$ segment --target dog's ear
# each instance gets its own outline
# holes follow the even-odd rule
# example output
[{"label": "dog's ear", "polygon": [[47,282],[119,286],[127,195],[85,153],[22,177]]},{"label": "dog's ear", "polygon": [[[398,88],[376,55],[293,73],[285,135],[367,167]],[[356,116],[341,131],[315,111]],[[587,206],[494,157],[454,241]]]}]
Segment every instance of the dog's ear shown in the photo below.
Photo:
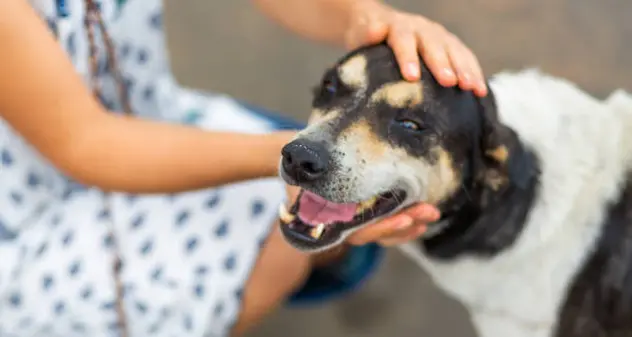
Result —
[{"label": "dog's ear", "polygon": [[494,95],[490,90],[488,96],[478,99],[482,123],[481,148],[481,154],[483,158],[483,163],[482,178],[486,186],[496,191],[502,189],[508,184],[520,187],[525,188],[537,170],[536,160],[533,154],[524,147],[516,133],[510,128],[505,125],[499,120],[496,103]]}]

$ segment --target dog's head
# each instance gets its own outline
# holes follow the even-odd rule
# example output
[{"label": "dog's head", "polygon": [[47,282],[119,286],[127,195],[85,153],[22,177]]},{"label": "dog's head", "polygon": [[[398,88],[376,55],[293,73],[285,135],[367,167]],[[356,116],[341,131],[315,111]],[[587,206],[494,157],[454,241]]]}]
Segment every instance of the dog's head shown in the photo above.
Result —
[{"label": "dog's head", "polygon": [[287,240],[297,248],[308,251],[322,250],[341,242],[347,235],[369,223],[419,201],[435,204],[444,212],[459,206],[460,195],[479,186],[478,203],[486,203],[484,191],[500,191],[508,185],[526,179],[527,171],[520,162],[519,143],[515,134],[498,121],[493,93],[480,100],[469,92],[440,86],[422,63],[422,80],[414,83],[405,81],[402,77],[391,49],[384,44],[361,48],[345,56],[326,72],[314,95],[312,114],[307,128],[283,148],[280,174],[287,183],[300,186],[302,190],[297,202],[288,210],[282,207],[280,214],[282,230]]}]

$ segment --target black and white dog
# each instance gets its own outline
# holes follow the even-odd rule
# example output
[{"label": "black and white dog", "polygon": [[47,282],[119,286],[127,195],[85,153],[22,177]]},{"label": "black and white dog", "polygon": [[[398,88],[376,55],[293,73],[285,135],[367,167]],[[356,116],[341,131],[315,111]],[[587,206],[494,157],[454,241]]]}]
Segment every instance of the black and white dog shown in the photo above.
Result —
[{"label": "black and white dog", "polygon": [[480,100],[470,93],[440,86],[422,65],[422,81],[410,84],[401,78],[392,52],[385,44],[358,49],[344,57],[328,70],[316,91],[309,126],[282,150],[281,175],[288,183],[301,186],[302,193],[294,206],[280,211],[283,233],[288,241],[300,250],[319,251],[340,243],[345,236],[372,221],[422,200],[439,206],[443,216],[420,241],[402,246],[404,251],[428,271],[439,287],[466,305],[480,337],[573,337],[632,336],[632,97],[621,91],[604,101],[597,100],[566,81],[531,70],[496,75],[489,83],[491,94]]}]

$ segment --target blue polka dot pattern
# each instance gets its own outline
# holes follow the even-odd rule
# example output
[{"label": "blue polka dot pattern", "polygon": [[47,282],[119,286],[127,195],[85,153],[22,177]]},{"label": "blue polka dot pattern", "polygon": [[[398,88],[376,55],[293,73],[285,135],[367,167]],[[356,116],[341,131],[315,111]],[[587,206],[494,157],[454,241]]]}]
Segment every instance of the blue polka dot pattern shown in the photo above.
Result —
[{"label": "blue polka dot pattern", "polygon": [[70,230],[66,232],[66,233],[62,238],[62,242],[63,246],[67,247],[72,243],[74,236],[74,234],[72,230]]},{"label": "blue polka dot pattern", "polygon": [[142,255],[146,255],[150,253],[153,247],[153,243],[152,241],[148,239],[141,245],[140,250],[140,254]]},{"label": "blue polka dot pattern", "polygon": [[60,214],[55,214],[51,217],[50,221],[51,227],[56,227],[61,223],[62,217]]},{"label": "blue polka dot pattern", "polygon": [[243,296],[244,291],[243,288],[241,288],[235,291],[235,296],[238,301],[241,301]]},{"label": "blue polka dot pattern", "polygon": [[199,284],[194,287],[194,292],[195,296],[199,298],[199,299],[203,299],[204,295],[204,286],[200,284]]},{"label": "blue polka dot pattern", "polygon": [[131,45],[128,43],[124,43],[120,46],[119,53],[120,53],[119,55],[121,59],[125,59],[126,58],[130,55],[131,51]]},{"label": "blue polka dot pattern", "polygon": [[22,301],[22,297],[20,293],[15,292],[9,295],[9,303],[14,307],[18,307],[20,306]]},{"label": "blue polka dot pattern", "polygon": [[224,266],[225,270],[230,271],[231,271],[235,268],[236,264],[236,259],[237,259],[235,254],[230,254],[225,260],[224,262]]},{"label": "blue polka dot pattern", "polygon": [[64,302],[62,301],[60,301],[56,303],[54,307],[54,312],[58,315],[60,315],[64,313],[66,308],[66,306]]},{"label": "blue polka dot pattern", "polygon": [[[111,193],[77,183],[50,167],[49,163],[0,120],[0,129],[10,133],[0,136],[0,191],[0,235],[1,248],[15,246],[16,261],[0,264],[0,289],[5,289],[0,326],[21,327],[12,335],[118,336],[121,332],[117,315],[113,273],[120,276],[122,296],[128,320],[141,335],[164,337],[191,335],[224,335],[235,321],[241,305],[240,298],[250,270],[256,261],[259,241],[266,237],[274,217],[273,206],[283,199],[284,191],[280,183],[267,179],[199,191],[161,195]],[[118,0],[96,0],[97,6],[103,9],[105,25],[109,27],[122,75],[135,112],[145,117],[214,129],[217,122],[230,130],[234,116],[252,126],[250,130],[257,133],[273,131],[274,123],[223,96],[225,104],[210,96],[179,87],[169,72],[168,55],[161,49],[164,45],[162,8],[159,0],[147,0],[128,6]],[[90,83],[87,36],[83,26],[83,6],[75,1],[53,0],[56,6],[37,8],[82,77]],[[103,107],[117,114],[122,109],[119,93],[112,85],[111,68],[97,27],[97,76],[103,90],[96,96]],[[29,229],[22,231],[22,222]],[[30,2],[37,7],[41,1]]]},{"label": "blue polka dot pattern", "polygon": [[150,16],[150,26],[155,29],[161,29],[163,24],[163,17],[162,12],[156,12]]},{"label": "blue polka dot pattern", "polygon": [[109,301],[107,302],[106,302],[101,305],[101,309],[107,311],[114,310],[116,306],[116,302],[114,301]]},{"label": "blue polka dot pattern", "polygon": [[46,21],[49,29],[56,37],[58,34],[58,29],[57,22],[54,18],[48,17],[47,16]]},{"label": "blue polka dot pattern", "polygon": [[163,274],[163,268],[161,267],[156,267],[151,273],[151,279],[153,279],[155,281],[160,280]]},{"label": "blue polka dot pattern", "polygon": [[100,221],[105,221],[110,220],[111,213],[109,209],[105,208],[101,210],[97,216],[97,219]]},{"label": "blue polka dot pattern", "polygon": [[[125,77],[124,80],[124,84],[125,88],[129,91],[133,90],[135,83],[134,79],[130,77]],[[135,197],[131,197],[132,199]]]},{"label": "blue polka dot pattern", "polygon": [[10,167],[13,163],[13,157],[9,151],[5,149],[2,149],[0,153],[0,159],[2,163],[2,165],[6,167]]},{"label": "blue polka dot pattern", "polygon": [[214,308],[213,312],[215,316],[218,316],[222,314],[224,310],[224,304],[221,302],[214,307]]},{"label": "blue polka dot pattern", "polygon": [[137,229],[141,227],[144,224],[145,220],[145,214],[143,213],[141,213],[136,216],[133,219],[131,223],[131,228],[133,229]]},{"label": "blue polka dot pattern", "polygon": [[29,172],[27,176],[27,185],[32,188],[36,188],[37,187],[41,184],[41,180],[40,179],[35,173],[31,172]]},{"label": "blue polka dot pattern", "polygon": [[143,314],[147,313],[148,309],[148,306],[143,302],[137,301],[139,302],[136,302],[135,306],[139,313]]},{"label": "blue polka dot pattern", "polygon": [[79,322],[75,322],[73,323],[72,324],[72,330],[77,333],[84,333],[86,329],[85,325],[83,323]]},{"label": "blue polka dot pattern", "polygon": [[251,209],[251,213],[252,217],[256,217],[260,215],[264,212],[265,208],[265,205],[262,200],[256,200],[252,202]]},{"label": "blue polka dot pattern", "polygon": [[81,268],[81,264],[80,261],[75,261],[71,263],[68,269],[69,276],[74,277],[72,278],[76,277],[79,273]]},{"label": "blue polka dot pattern", "polygon": [[113,238],[112,234],[108,233],[108,235],[107,233],[103,239],[103,244],[105,248],[109,248],[113,247],[114,242],[114,238]]},{"label": "blue polka dot pattern", "polygon": [[72,32],[68,35],[66,43],[67,45],[67,51],[70,56],[73,57],[76,55],[76,34],[73,32]]},{"label": "blue polka dot pattern", "polygon": [[143,99],[147,101],[151,101],[154,97],[154,93],[155,91],[154,86],[150,84],[151,85],[146,86],[143,91]]},{"label": "blue polka dot pattern", "polygon": [[53,278],[51,275],[47,275],[43,277],[42,282],[42,286],[43,290],[47,291],[53,286],[53,282],[54,282]]},{"label": "blue polka dot pattern", "polygon": [[195,270],[195,274],[198,276],[203,276],[207,274],[208,272],[208,267],[203,265],[202,266],[198,266]]},{"label": "blue polka dot pattern", "polygon": [[55,0],[56,6],[56,13],[58,17],[62,17],[63,18],[68,17],[70,13],[69,10],[66,0]]},{"label": "blue polka dot pattern", "polygon": [[185,210],[178,213],[175,220],[175,224],[178,226],[182,226],[185,225],[188,220],[190,216],[190,213],[187,211]]},{"label": "blue polka dot pattern", "polygon": [[10,196],[16,206],[22,204],[23,200],[23,195],[19,192],[14,191],[10,193]]},{"label": "blue polka dot pattern", "polygon": [[91,286],[86,286],[86,287],[82,289],[80,293],[80,297],[85,300],[87,300],[91,298],[93,293],[93,290]]},{"label": "blue polka dot pattern", "polygon": [[139,65],[143,65],[143,64],[147,63],[148,59],[148,51],[144,49],[141,49],[137,51],[137,61]]},{"label": "blue polka dot pattern", "polygon": [[194,125],[198,123],[201,119],[203,117],[203,113],[201,111],[197,110],[192,110],[188,112],[187,112],[184,117],[182,121],[182,123],[189,125]]},{"label": "blue polka dot pattern", "polygon": [[11,241],[16,239],[17,235],[17,234],[7,228],[5,224],[0,220],[0,242],[5,241]]},{"label": "blue polka dot pattern", "polygon": [[206,205],[207,208],[214,208],[218,205],[220,201],[220,197],[219,193],[215,193],[207,200]]},{"label": "blue polka dot pattern", "polygon": [[46,252],[46,251],[48,247],[48,243],[44,242],[37,248],[35,255],[35,257],[39,257]]},{"label": "blue polka dot pattern", "polygon": [[186,243],[186,250],[189,254],[190,253],[194,252],[198,245],[198,238],[196,237],[192,237],[188,239]]},{"label": "blue polka dot pattern", "polygon": [[214,232],[215,236],[219,238],[223,238],[224,237],[228,234],[229,230],[230,227],[228,226],[230,225],[229,220],[226,219],[219,223]]}]

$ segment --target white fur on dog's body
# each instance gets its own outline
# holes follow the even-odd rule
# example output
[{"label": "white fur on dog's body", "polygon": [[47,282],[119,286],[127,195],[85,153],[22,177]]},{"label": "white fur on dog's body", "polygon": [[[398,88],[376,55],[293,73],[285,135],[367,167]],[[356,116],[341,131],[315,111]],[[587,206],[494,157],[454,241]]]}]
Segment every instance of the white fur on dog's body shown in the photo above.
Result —
[{"label": "white fur on dog's body", "polygon": [[499,74],[490,82],[497,101],[499,118],[517,132],[522,142],[537,154],[541,165],[540,188],[522,233],[512,246],[493,258],[462,257],[448,262],[434,261],[425,256],[417,244],[412,243],[401,246],[402,250],[428,272],[439,287],[464,304],[470,313],[480,337],[549,337],[554,333],[559,309],[574,278],[597,241],[609,202],[617,200],[628,178],[632,159],[632,97],[622,92],[616,93],[604,102],[591,97],[569,82],[542,74],[534,70]]}]

